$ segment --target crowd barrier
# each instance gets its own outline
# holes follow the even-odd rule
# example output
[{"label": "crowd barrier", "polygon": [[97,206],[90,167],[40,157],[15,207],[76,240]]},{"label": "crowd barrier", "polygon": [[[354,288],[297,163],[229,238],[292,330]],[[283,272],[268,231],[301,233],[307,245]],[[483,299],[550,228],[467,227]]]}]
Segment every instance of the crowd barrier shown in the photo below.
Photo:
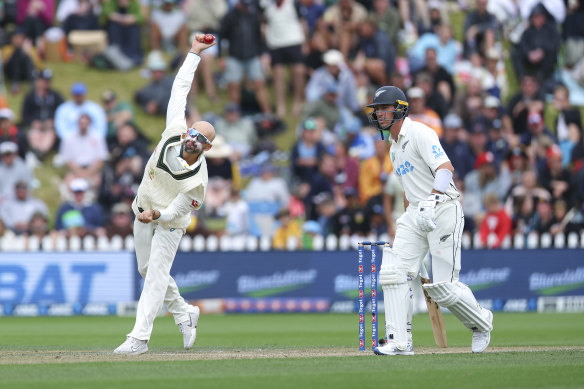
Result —
[{"label": "crowd barrier", "polygon": [[[350,312],[356,310],[358,277],[356,250],[334,251],[178,252],[171,273],[185,298],[201,305],[204,312]],[[132,314],[141,289],[142,281],[136,269],[134,253],[128,252],[43,252],[31,253],[5,252],[0,254],[0,315]],[[538,250],[463,250],[461,280],[470,286],[481,304],[496,311],[551,311],[584,312],[584,251],[580,249],[542,249]]]},{"label": "crowd barrier", "polygon": [[[55,252],[134,251],[134,241],[133,236],[121,237],[116,235],[110,239],[104,236],[96,238],[92,236],[67,238],[63,236],[47,236],[43,238],[19,236],[8,238],[0,238],[0,251],[25,252]],[[272,251],[272,240],[270,236],[224,236],[220,237],[213,235],[206,237],[199,235],[193,237],[186,235],[180,242],[180,251],[188,252],[217,251]],[[572,249],[584,248],[584,231],[580,234],[573,232],[567,235],[561,233],[554,236],[548,233],[541,234],[531,233],[526,235],[520,234],[506,237],[502,243],[501,248],[505,250],[514,249],[546,249],[550,248],[561,249],[567,248]],[[344,235],[339,237],[334,235],[322,236],[318,235],[310,238],[308,246],[303,247],[300,241],[294,237],[290,237],[287,242],[287,251],[296,251],[302,246],[302,250],[317,251],[356,250],[358,242],[365,241],[392,241],[386,233],[378,236],[350,236]],[[472,236],[463,233],[461,244],[463,249],[480,249],[493,247],[497,237],[491,234],[484,245],[478,233]]]}]

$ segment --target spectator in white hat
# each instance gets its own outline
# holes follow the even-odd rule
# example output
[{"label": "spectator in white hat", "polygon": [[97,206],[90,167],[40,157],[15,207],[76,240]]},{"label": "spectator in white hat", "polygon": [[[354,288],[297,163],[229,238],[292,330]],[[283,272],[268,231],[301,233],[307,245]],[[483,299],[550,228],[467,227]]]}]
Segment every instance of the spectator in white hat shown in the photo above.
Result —
[{"label": "spectator in white hat", "polygon": [[91,202],[86,195],[89,188],[88,182],[82,178],[76,178],[70,182],[69,187],[71,194],[71,199],[61,204],[57,212],[55,223],[56,230],[69,236],[83,236],[90,234],[100,236],[105,234],[104,223],[104,212],[99,204]]},{"label": "spectator in white hat", "polygon": [[346,108],[353,112],[360,111],[360,106],[358,102],[356,93],[357,87],[355,78],[350,68],[346,65],[343,54],[337,50],[329,50],[323,56],[323,60],[325,65],[314,71],[306,87],[306,98],[308,102],[314,101],[322,97],[327,91],[327,87],[332,84],[337,84],[337,97],[336,102],[339,108]]}]

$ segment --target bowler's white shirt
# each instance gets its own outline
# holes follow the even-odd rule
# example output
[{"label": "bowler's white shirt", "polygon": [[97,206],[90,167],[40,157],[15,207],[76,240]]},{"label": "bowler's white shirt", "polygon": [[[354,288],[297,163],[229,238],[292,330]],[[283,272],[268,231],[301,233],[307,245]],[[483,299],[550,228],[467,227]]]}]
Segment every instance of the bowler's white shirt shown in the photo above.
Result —
[{"label": "bowler's white shirt", "polygon": [[[390,154],[394,172],[397,176],[404,190],[407,199],[410,204],[416,206],[419,201],[426,200],[433,189],[436,169],[441,165],[449,160],[441,145],[436,132],[424,124],[405,118],[397,140],[390,138],[392,143]],[[455,199],[461,196],[452,181],[445,193],[449,198]]]}]

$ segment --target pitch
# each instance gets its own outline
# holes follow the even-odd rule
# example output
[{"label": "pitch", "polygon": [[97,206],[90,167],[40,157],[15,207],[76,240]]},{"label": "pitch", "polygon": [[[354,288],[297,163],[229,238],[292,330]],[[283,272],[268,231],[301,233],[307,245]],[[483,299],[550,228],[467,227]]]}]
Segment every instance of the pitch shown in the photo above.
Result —
[{"label": "pitch", "polygon": [[497,313],[491,346],[483,355],[470,354],[470,333],[451,315],[445,315],[449,349],[436,348],[427,314],[414,316],[414,341],[417,355],[410,357],[375,357],[371,351],[358,352],[356,315],[334,314],[232,315],[205,315],[201,318],[197,343],[191,351],[182,350],[182,338],[171,318],[158,318],[148,354],[136,357],[111,355],[112,351],[132,325],[133,318],[105,317],[84,317],[0,318],[2,337],[0,347],[0,388],[148,388],[171,387],[263,388],[378,387],[426,387],[430,383],[433,388],[471,387],[476,388],[584,388],[584,314],[507,314]]}]

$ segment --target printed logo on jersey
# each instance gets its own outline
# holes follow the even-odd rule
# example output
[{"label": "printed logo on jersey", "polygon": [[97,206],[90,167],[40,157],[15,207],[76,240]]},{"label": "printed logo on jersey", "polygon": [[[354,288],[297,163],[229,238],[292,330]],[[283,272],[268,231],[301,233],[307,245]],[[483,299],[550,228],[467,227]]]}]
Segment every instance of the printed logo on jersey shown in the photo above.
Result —
[{"label": "printed logo on jersey", "polygon": [[391,152],[390,155],[392,163],[395,161],[395,153],[393,152]]},{"label": "printed logo on jersey", "polygon": [[439,147],[440,146],[434,145],[432,147],[432,153],[434,154],[434,158],[437,159],[440,157],[445,155],[443,150]]},{"label": "printed logo on jersey", "polygon": [[414,166],[408,161],[407,161],[403,164],[402,164],[398,167],[395,170],[398,176],[402,176],[414,170]]},{"label": "printed logo on jersey", "polygon": [[402,151],[406,151],[405,150],[406,145],[409,143],[409,140],[407,140],[402,146]]},{"label": "printed logo on jersey", "polygon": [[192,206],[195,208],[197,208],[199,205],[198,201],[194,200],[192,200]]}]

